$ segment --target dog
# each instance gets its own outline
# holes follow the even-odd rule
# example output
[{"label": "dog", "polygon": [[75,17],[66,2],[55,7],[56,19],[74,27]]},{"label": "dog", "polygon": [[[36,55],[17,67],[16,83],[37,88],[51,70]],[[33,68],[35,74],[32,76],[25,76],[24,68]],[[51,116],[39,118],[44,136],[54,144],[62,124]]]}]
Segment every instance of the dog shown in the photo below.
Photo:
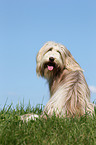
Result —
[{"label": "dog", "polygon": [[[68,49],[63,45],[50,41],[49,41],[40,49],[37,55],[36,60],[37,64],[36,69],[37,75],[43,77],[47,79],[49,85],[50,95],[50,99],[46,105],[43,111],[43,113],[40,117],[46,118],[46,113],[50,118],[55,112],[56,116],[62,117],[61,116],[65,117],[66,116],[70,117],[73,116],[73,117],[77,115],[81,116],[87,113],[92,115],[94,112],[94,103],[93,105],[90,101],[90,91],[88,87],[87,83],[84,76],[82,68],[80,66],[75,60]],[[35,117],[39,119],[39,116],[32,114],[28,114],[26,120],[33,118],[31,119],[35,120]],[[24,117],[24,115],[22,118],[23,121]]]},{"label": "dog", "polygon": [[39,51],[36,58],[37,65],[36,69],[37,75],[42,77],[46,78],[49,84],[50,95],[50,99],[46,105],[44,109],[43,114],[47,114],[48,116],[52,116],[55,112],[56,116],[69,116],[67,117],[78,115],[80,116],[85,114],[86,113],[91,114],[91,116],[94,112],[94,103],[93,105],[90,101],[90,91],[88,87],[87,83],[84,76],[82,68],[80,66],[75,60],[68,49],[63,45],[50,41],[46,43]]}]

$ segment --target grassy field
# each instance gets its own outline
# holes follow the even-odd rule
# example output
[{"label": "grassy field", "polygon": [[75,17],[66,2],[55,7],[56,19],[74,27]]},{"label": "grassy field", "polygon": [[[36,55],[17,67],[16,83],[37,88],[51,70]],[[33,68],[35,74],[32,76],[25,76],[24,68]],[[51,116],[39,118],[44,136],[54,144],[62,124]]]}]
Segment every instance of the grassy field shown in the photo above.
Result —
[{"label": "grassy field", "polygon": [[[33,112],[33,113],[40,114],[42,113],[43,105],[39,105],[34,108],[31,108],[30,103],[27,108],[24,108],[24,105],[17,105],[16,109],[12,108],[11,104],[8,108],[4,107],[1,111],[0,109],[0,145],[46,145],[96,145],[96,115],[92,116],[94,117],[91,117],[86,114],[85,116],[72,118],[59,118],[54,115],[52,118],[47,117],[47,120],[43,119],[44,118],[38,119],[35,120],[37,121],[32,120],[28,122],[24,122],[21,120],[20,119],[20,115]],[[95,110],[95,114],[96,114],[96,108]]]}]

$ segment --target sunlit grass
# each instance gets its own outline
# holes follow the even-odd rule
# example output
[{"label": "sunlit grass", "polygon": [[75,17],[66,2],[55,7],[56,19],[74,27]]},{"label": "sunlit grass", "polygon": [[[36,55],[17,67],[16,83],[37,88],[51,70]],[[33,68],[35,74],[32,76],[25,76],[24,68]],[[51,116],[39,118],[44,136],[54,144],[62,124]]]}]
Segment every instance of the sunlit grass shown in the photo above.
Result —
[{"label": "sunlit grass", "polygon": [[[96,143],[96,115],[93,116],[93,117],[87,115],[87,114],[81,117],[69,118],[62,118],[56,117],[54,114],[51,118],[47,117],[47,120],[42,118],[38,119],[35,120],[37,121],[32,120],[28,122],[24,122],[20,119],[20,115],[22,115],[28,113],[32,113],[32,112],[39,115],[41,114],[43,109],[43,105],[38,105],[34,108],[35,107],[31,107],[30,102],[26,108],[24,108],[24,105],[20,104],[21,105],[17,104],[16,109],[14,109],[11,104],[9,107],[4,106],[4,107],[0,112],[0,145],[25,145],[32,145],[30,144],[39,145],[49,145],[53,144],[56,145],[60,144],[59,145],[65,144],[64,145],[89,145],[95,145]],[[95,114],[96,114],[96,108],[95,110]]]}]

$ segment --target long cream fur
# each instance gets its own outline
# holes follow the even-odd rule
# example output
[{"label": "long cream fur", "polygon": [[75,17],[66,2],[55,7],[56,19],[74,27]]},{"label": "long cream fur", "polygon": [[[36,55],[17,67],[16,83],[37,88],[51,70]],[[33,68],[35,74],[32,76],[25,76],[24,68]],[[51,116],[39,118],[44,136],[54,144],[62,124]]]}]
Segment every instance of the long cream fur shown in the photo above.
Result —
[{"label": "long cream fur", "polygon": [[[40,49],[37,55],[36,62],[37,60],[37,64],[36,71],[38,76],[40,76],[44,77],[48,80],[50,93],[50,99],[46,105],[43,111],[43,115],[40,116],[46,118],[46,113],[48,116],[52,116],[55,111],[55,113],[56,115],[60,117],[63,116],[63,117],[67,115],[68,117],[78,115],[80,116],[85,114],[87,111],[87,113],[92,115],[94,112],[94,104],[90,103],[90,91],[84,77],[83,71],[79,65],[75,60],[71,54],[66,47],[60,44],[53,42],[49,41]],[[34,119],[39,118],[39,116],[34,114],[29,114],[21,116],[21,118],[24,122],[25,119],[27,121],[31,119],[36,120]]]},{"label": "long cream fur", "polygon": [[75,60],[71,54],[66,47],[60,44],[53,42],[49,41],[41,48],[37,55],[37,64],[36,71],[38,76],[40,76],[44,77],[48,80],[50,92],[50,99],[46,105],[44,109],[43,114],[47,113],[50,116],[55,112],[56,115],[63,116],[67,115],[68,116],[83,115],[87,112],[88,113],[93,114],[94,110],[94,106],[91,102],[90,104],[90,91],[84,77],[83,71],[79,65]]}]

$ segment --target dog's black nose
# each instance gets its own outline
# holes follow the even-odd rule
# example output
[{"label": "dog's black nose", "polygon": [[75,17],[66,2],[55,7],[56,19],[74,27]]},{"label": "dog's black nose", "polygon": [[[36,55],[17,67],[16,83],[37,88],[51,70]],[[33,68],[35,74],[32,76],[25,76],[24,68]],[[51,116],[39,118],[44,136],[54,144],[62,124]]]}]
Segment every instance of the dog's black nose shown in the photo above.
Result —
[{"label": "dog's black nose", "polygon": [[52,62],[55,60],[53,59],[55,58],[51,57],[48,59]]}]

